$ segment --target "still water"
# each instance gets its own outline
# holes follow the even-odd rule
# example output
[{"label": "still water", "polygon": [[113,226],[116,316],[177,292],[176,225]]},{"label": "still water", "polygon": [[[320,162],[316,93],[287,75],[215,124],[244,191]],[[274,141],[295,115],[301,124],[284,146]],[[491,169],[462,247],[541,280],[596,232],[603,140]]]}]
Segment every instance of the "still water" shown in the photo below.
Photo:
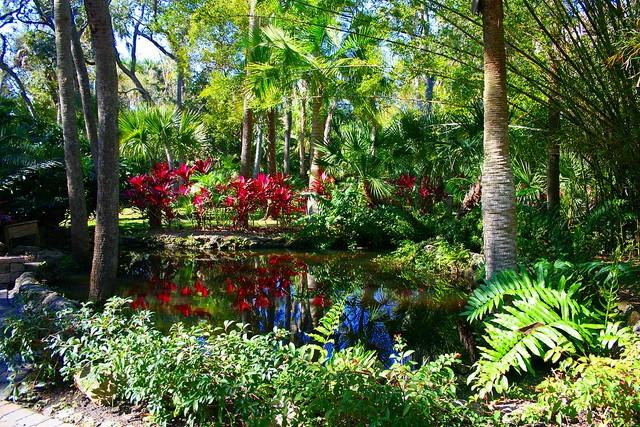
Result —
[{"label": "still water", "polygon": [[309,341],[308,332],[312,331],[325,312],[337,301],[344,301],[345,306],[336,341],[339,347],[358,341],[378,350],[382,357],[391,354],[394,336],[401,335],[421,358],[448,352],[465,352],[459,338],[459,312],[463,304],[463,296],[456,292],[435,292],[431,284],[412,281],[384,272],[372,253],[332,252],[313,253],[278,251],[233,253],[194,254],[162,253],[158,254],[126,253],[121,263],[123,279],[117,293],[132,299],[133,309],[152,309],[159,327],[166,330],[175,322],[193,323],[204,320],[220,326],[227,320],[241,321],[249,324],[253,333],[263,333],[278,328],[286,330],[292,343],[301,344]]}]

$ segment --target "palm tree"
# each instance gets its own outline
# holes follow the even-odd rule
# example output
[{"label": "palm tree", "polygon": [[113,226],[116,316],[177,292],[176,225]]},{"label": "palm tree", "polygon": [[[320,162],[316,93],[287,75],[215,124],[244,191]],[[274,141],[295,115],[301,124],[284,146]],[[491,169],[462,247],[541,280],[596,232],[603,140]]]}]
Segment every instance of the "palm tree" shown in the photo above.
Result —
[{"label": "palm tree", "polygon": [[93,258],[90,282],[90,298],[95,301],[102,301],[109,297],[115,284],[118,265],[118,230],[119,192],[118,177],[119,173],[118,154],[118,79],[116,67],[116,51],[108,0],[86,0],[85,5],[95,56],[96,90],[99,122],[98,127],[98,161],[96,165],[97,185],[97,203]]},{"label": "palm tree", "polygon": [[371,138],[371,125],[353,122],[338,127],[336,138],[330,141],[325,141],[316,147],[322,153],[322,157],[316,163],[327,172],[338,179],[353,178],[363,190],[365,198],[370,206],[392,194],[393,187],[388,181],[388,172],[391,168],[393,147],[387,146],[384,139],[378,138]]},{"label": "palm tree", "polygon": [[[263,41],[261,45],[265,50],[264,54],[265,60],[251,64],[251,85],[258,98],[264,99],[276,93],[283,94],[278,88],[289,91],[301,80],[304,80],[311,106],[311,131],[310,138],[312,158],[309,176],[310,189],[322,173],[319,163],[323,151],[316,148],[325,141],[325,129],[330,128],[326,122],[331,115],[326,109],[330,99],[336,100],[339,87],[345,84],[345,76],[351,70],[370,66],[365,55],[366,47],[376,43],[375,38],[362,37],[360,33],[368,33],[367,28],[357,31],[342,31],[335,28],[335,15],[318,13],[313,16],[313,24],[289,32],[282,28],[274,26],[267,26],[262,29]],[[317,201],[310,196],[307,209],[310,214],[317,209]]]},{"label": "palm tree", "polygon": [[199,114],[189,110],[179,110],[175,107],[162,106],[160,107],[147,107],[135,110],[128,111],[120,115],[119,124],[121,139],[121,145],[120,149],[123,156],[140,164],[158,162],[164,160],[173,168],[175,158],[183,159],[198,151],[207,138]]},{"label": "palm tree", "polygon": [[484,155],[482,183],[482,199],[484,246],[486,276],[490,278],[501,270],[515,268],[516,262],[515,191],[509,153],[508,126],[508,112],[506,86],[506,59],[503,20],[503,0],[485,0],[482,4],[484,55]]},{"label": "palm tree", "polygon": [[[250,106],[251,96],[249,92],[244,95],[243,108],[243,115],[241,139],[240,175],[248,179],[250,172],[250,155],[254,121],[253,112]],[[249,0],[250,4],[249,11],[249,19],[248,30],[249,34],[248,41],[249,45],[246,49],[245,60],[247,66],[251,60],[251,52],[254,46],[256,23],[255,16],[256,0]],[[250,72],[248,66],[246,73],[248,79]]]},{"label": "palm tree", "polygon": [[87,259],[89,251],[88,219],[82,169],[80,148],[77,131],[76,115],[74,99],[75,93],[73,78],[75,72],[71,48],[71,32],[72,24],[70,4],[68,0],[55,0],[54,5],[56,52],[57,56],[57,75],[59,91],[59,105],[62,122],[68,195],[71,224],[71,245],[74,258],[80,265],[84,265]]}]

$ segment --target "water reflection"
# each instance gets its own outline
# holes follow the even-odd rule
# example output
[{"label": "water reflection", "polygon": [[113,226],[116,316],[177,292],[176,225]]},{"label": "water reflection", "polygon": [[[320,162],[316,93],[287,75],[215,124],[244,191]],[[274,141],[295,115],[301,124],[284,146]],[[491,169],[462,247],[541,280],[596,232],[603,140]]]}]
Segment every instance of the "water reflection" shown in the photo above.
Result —
[{"label": "water reflection", "polygon": [[201,257],[170,255],[131,254],[126,263],[126,273],[143,279],[122,287],[119,294],[133,298],[132,306],[136,309],[154,310],[160,329],[168,329],[174,322],[194,322],[204,318],[220,326],[225,320],[236,320],[249,324],[254,332],[265,332],[277,327],[288,331],[290,341],[296,344],[310,342],[308,333],[314,329],[326,311],[337,298],[345,297],[345,308],[335,341],[339,349],[360,341],[377,350],[384,360],[393,352],[393,336],[398,333],[404,336],[420,357],[437,353],[462,350],[457,335],[455,321],[463,300],[456,293],[436,298],[429,292],[429,284],[416,288],[414,283],[410,286],[400,278],[380,272],[371,261],[372,254],[331,253],[327,254],[240,252],[242,253]]}]

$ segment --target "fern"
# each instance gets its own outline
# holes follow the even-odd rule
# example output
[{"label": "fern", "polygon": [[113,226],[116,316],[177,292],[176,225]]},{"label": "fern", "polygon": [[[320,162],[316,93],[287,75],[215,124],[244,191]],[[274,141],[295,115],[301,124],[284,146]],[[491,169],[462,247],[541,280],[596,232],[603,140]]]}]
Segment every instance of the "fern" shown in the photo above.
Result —
[{"label": "fern", "polygon": [[470,322],[490,316],[484,323],[485,331],[483,337],[486,345],[480,348],[481,356],[468,380],[481,397],[494,392],[502,393],[509,387],[508,374],[512,371],[518,373],[533,372],[532,359],[536,357],[555,364],[561,359],[595,351],[609,351],[617,345],[624,345],[628,331],[617,323],[612,323],[598,310],[593,308],[590,300],[582,295],[584,288],[580,281],[562,276],[556,279],[558,272],[568,273],[567,264],[538,264],[537,277],[533,278],[527,273],[504,272],[485,282],[473,293],[464,312]]},{"label": "fern", "polygon": [[317,347],[325,346],[326,344],[333,343],[334,332],[338,329],[344,309],[344,302],[340,301],[335,303],[325,314],[319,321],[318,326],[313,330],[315,331],[309,333],[309,336],[317,342]]},{"label": "fern", "polygon": [[502,307],[507,296],[514,296],[532,289],[534,285],[529,276],[520,276],[516,273],[512,271],[506,271],[499,274],[492,280],[486,281],[472,293],[462,314],[467,317],[469,322],[480,320]]}]

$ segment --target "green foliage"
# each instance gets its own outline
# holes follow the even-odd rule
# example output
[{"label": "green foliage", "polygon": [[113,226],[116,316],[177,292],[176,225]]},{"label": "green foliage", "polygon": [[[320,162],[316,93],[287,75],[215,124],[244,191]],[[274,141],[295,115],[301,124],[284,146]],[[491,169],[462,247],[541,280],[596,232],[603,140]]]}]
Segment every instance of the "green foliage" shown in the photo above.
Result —
[{"label": "green foliage", "polygon": [[415,239],[421,235],[422,228],[420,222],[408,211],[400,207],[389,205],[379,205],[369,208],[361,191],[356,184],[347,186],[333,191],[330,200],[322,201],[320,212],[316,214],[302,218],[298,223],[303,226],[297,237],[304,241],[312,242],[314,245],[328,247],[356,247],[381,248],[398,245],[401,241]]},{"label": "green foliage", "polygon": [[[494,392],[504,392],[509,386],[508,374],[512,371],[519,372],[534,372],[533,359],[540,358],[547,363],[557,363],[560,359],[592,353],[606,353],[623,343],[630,332],[628,328],[620,326],[610,311],[610,303],[591,302],[589,289],[578,278],[565,276],[566,272],[574,268],[568,263],[542,263],[537,266],[537,277],[532,277],[525,272],[519,274],[512,271],[503,272],[484,282],[471,296],[464,314],[470,322],[483,320],[485,346],[480,347],[481,356],[468,380],[481,397]],[[609,292],[609,297],[616,297]]]},{"label": "green foliage", "polygon": [[120,115],[119,128],[121,136],[120,151],[124,158],[132,162],[145,166],[162,161],[167,161],[170,156],[175,160],[180,159],[184,160],[198,157],[199,152],[206,139],[205,131],[201,123],[201,115],[189,110],[179,111],[174,107],[160,106],[127,111]]},{"label": "green foliage", "polygon": [[417,285],[428,285],[434,288],[440,287],[448,291],[457,286],[462,287],[470,285],[473,280],[473,260],[469,251],[459,244],[451,244],[441,238],[433,240],[417,243],[405,241],[394,251],[389,254],[377,257],[375,261],[383,271],[392,272]]},{"label": "green foliage", "polygon": [[65,212],[68,205],[66,181],[63,160],[62,135],[57,125],[42,118],[33,118],[25,111],[19,109],[16,102],[5,98],[0,98],[0,202],[7,202],[2,204],[3,213],[8,214],[15,220],[40,220],[43,225],[55,225],[64,219]]},{"label": "green foliage", "polygon": [[430,237],[440,237],[453,244],[459,244],[471,251],[478,253],[482,251],[483,244],[482,227],[482,215],[479,206],[473,209],[465,215],[461,217],[457,217],[455,213],[444,203],[437,203],[432,208],[428,214],[423,215],[419,218],[425,229],[425,233],[421,238]]},{"label": "green foliage", "polygon": [[[66,311],[56,313],[45,308],[40,304],[25,301],[24,310],[21,316],[6,318],[0,333],[0,358],[7,365],[9,382],[13,396],[29,394],[37,387],[52,383],[59,377],[58,372],[60,365],[59,359],[47,349],[46,339],[54,334],[59,334],[60,338],[65,337],[72,318],[70,313]],[[25,377],[23,369],[26,365],[29,369]]]},{"label": "green foliage", "polygon": [[130,301],[112,297],[99,313],[90,305],[84,305],[77,313],[60,312],[52,323],[51,314],[33,306],[27,318],[10,322],[4,332],[1,349],[8,361],[17,354],[23,354],[22,361],[46,368],[47,379],[53,378],[58,369],[67,381],[80,374],[92,384],[103,385],[111,393],[107,400],[122,400],[145,406],[161,426],[173,421],[182,425],[233,424],[240,420],[249,425],[358,425],[374,423],[378,425],[431,425],[436,424],[467,425],[480,416],[456,400],[456,378],[452,369],[457,360],[450,354],[416,368],[408,360],[411,355],[400,342],[395,364],[386,370],[381,366],[375,353],[358,345],[329,355],[324,346],[331,341],[332,332],[340,321],[340,304],[331,310],[315,332],[316,343],[297,348],[283,340],[286,335],[276,331],[272,334],[251,336],[245,327],[228,322],[224,328],[213,329],[207,322],[190,327],[175,323],[165,336],[154,327],[150,311],[133,312],[129,307]]},{"label": "green foliage", "polygon": [[624,426],[633,425],[640,419],[640,343],[635,338],[633,343],[628,346],[620,358],[614,358],[590,355],[563,364],[536,387],[537,394],[534,402],[528,404],[516,412],[515,421],[528,424],[547,423],[555,422],[560,425],[575,423],[585,420],[590,425]]},{"label": "green foliage", "polygon": [[570,229],[566,219],[559,211],[549,212],[545,206],[520,204],[517,207],[517,216],[518,230],[517,243],[519,259],[523,262],[534,262],[542,258],[551,259],[575,259],[576,252],[574,246],[575,235]]}]

